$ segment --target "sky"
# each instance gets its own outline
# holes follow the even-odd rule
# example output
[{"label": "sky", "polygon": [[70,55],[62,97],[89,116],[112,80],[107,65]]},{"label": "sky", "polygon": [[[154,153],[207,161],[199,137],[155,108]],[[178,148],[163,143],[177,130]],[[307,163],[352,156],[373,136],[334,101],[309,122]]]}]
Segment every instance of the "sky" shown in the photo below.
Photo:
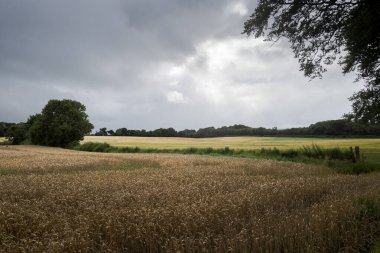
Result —
[{"label": "sky", "polygon": [[309,80],[299,70],[299,66],[285,38],[275,43],[242,35],[244,22],[254,10],[256,3],[251,0],[29,0],[0,0],[0,121],[11,122],[25,122],[29,115],[39,113],[50,99],[75,99],[86,106],[90,121],[94,124],[96,129],[103,127],[114,129],[125,127],[129,129],[151,129],[173,127],[178,130],[195,129],[212,126],[216,127],[242,124],[254,127],[276,127],[281,128],[307,126],[318,121],[336,119],[350,111],[351,106],[347,98],[363,87],[362,83],[354,83],[355,76],[351,74],[344,76],[339,65],[330,66],[322,79]]}]

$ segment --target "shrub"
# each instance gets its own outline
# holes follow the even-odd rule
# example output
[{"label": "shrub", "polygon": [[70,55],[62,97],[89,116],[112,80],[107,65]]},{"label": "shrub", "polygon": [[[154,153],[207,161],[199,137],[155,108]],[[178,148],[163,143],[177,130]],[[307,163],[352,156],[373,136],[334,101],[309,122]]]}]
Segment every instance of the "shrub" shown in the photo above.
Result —
[{"label": "shrub", "polygon": [[88,142],[86,143],[85,143],[74,148],[77,150],[83,151],[96,152],[105,152],[112,147],[107,143],[102,143]]},{"label": "shrub", "polygon": [[310,158],[321,159],[323,159],[325,157],[325,153],[318,145],[314,144],[310,145],[312,146],[303,146],[301,150],[302,154]]},{"label": "shrub", "polygon": [[369,163],[364,161],[358,161],[360,162],[353,163],[353,173],[357,174],[368,173],[375,171],[377,168],[378,167],[374,164]]},{"label": "shrub", "polygon": [[293,149],[288,149],[290,150],[286,150],[281,152],[281,156],[287,158],[294,158],[298,156],[299,156],[299,152]]}]

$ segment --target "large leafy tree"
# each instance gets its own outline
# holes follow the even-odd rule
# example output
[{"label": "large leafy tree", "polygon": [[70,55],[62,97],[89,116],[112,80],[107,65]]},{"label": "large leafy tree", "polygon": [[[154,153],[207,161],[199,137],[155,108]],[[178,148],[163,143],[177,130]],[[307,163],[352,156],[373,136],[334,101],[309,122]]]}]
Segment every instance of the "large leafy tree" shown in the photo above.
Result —
[{"label": "large leafy tree", "polygon": [[65,99],[63,100],[50,100],[47,105],[43,109],[41,114],[37,114],[30,117],[28,121],[30,125],[29,132],[31,142],[34,144],[52,146],[66,147],[83,139],[84,135],[88,134],[93,129],[93,125],[89,122],[88,117],[85,111],[86,107],[78,101]]},{"label": "large leafy tree", "polygon": [[[380,83],[380,0],[260,0],[254,12],[245,23],[243,33],[257,37],[264,36],[270,41],[276,41],[282,37],[287,38],[294,53],[300,64],[300,68],[308,78],[321,77],[326,70],[326,66],[336,61],[342,66],[344,74],[355,70],[358,75],[358,79],[364,79],[367,83],[367,89],[362,91],[370,94],[369,90],[376,92],[380,91],[376,88]],[[351,99],[354,103],[368,103],[362,93],[357,93]],[[380,113],[375,111],[378,105],[366,109],[371,109],[371,115]],[[369,114],[364,117],[360,116],[352,118],[366,118]],[[353,115],[357,111],[353,107]]]}]

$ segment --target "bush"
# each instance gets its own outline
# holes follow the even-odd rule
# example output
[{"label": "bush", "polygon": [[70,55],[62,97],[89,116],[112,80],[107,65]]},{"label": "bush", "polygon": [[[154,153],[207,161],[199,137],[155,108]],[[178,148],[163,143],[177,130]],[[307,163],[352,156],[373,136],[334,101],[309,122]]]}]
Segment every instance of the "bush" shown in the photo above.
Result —
[{"label": "bush", "polygon": [[281,156],[287,158],[294,158],[298,156],[299,156],[299,152],[293,149],[288,149],[290,150],[286,150],[281,152]]},{"label": "bush", "polygon": [[228,154],[233,153],[233,149],[232,151],[228,146],[226,146],[223,151],[223,154]]},{"label": "bush", "polygon": [[364,161],[358,161],[360,162],[353,163],[353,173],[357,174],[368,173],[375,171],[377,168],[378,167],[374,164],[369,163]]},{"label": "bush", "polygon": [[208,148],[206,148],[204,152],[207,154],[210,154],[214,152],[214,150],[210,147]]},{"label": "bush", "polygon": [[337,148],[333,148],[333,149],[326,150],[327,155],[329,159],[342,160],[351,160],[352,156],[350,151],[349,150],[345,151],[340,150],[342,149]]},{"label": "bush", "polygon": [[88,142],[74,148],[74,149],[82,151],[97,152],[106,152],[112,147],[107,143],[102,143]]},{"label": "bush", "polygon": [[310,158],[319,159],[323,159],[325,157],[325,153],[318,145],[314,144],[310,145],[312,146],[303,146],[301,150],[301,153],[306,156]]}]

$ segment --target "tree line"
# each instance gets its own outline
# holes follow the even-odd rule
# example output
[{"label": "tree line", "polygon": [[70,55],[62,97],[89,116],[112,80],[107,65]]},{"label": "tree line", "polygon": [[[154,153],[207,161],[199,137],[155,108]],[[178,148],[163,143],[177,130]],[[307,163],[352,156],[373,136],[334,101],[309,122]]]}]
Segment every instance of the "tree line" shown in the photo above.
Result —
[{"label": "tree line", "polygon": [[[33,144],[51,146],[67,147],[75,145],[88,133],[89,135],[94,126],[89,122],[85,106],[79,102],[72,100],[50,100],[40,113],[29,116],[26,122],[16,123],[0,122],[0,137],[5,137],[13,144]],[[297,136],[301,137],[316,136],[337,136],[342,137],[365,136],[371,137],[380,136],[380,124],[370,124],[345,118],[346,119],[331,120],[318,122],[307,127],[289,128],[288,129],[268,128],[261,127],[255,128],[243,125],[224,126],[219,128],[211,127],[201,128],[197,130],[187,129],[181,131],[177,131],[173,128],[160,128],[152,131],[121,128],[114,130],[108,130],[104,127],[95,132],[94,136],[131,136],[154,137],[180,137],[197,138],[216,137],[239,136]]]},{"label": "tree line", "polygon": [[[380,136],[380,125],[370,125],[343,119],[318,122],[307,127],[290,128],[284,129],[259,127],[255,128],[242,125],[224,126],[219,128],[211,127],[201,128],[197,130],[192,129],[188,129],[177,131],[173,128],[161,128],[149,131],[145,130],[138,130],[128,129],[124,127],[114,130],[105,128],[101,128],[92,135],[99,136],[129,136],[152,137],[176,137],[201,138],[239,136],[269,136],[288,137],[296,136],[301,137],[324,136],[336,136],[343,137],[364,136],[371,137]],[[57,146],[64,146],[69,144],[73,140],[65,135],[60,137],[59,132],[65,131],[58,131],[53,134],[41,136],[45,130],[40,126],[35,126],[31,128],[35,122],[36,118],[32,114],[26,123],[14,123],[0,122],[0,137],[7,137],[12,139],[13,144],[19,144],[27,140],[31,143],[42,145]],[[87,127],[85,132],[89,135],[89,127]],[[75,140],[83,138],[81,137],[74,137]],[[72,136],[76,133],[70,133],[67,135]],[[81,130],[80,135],[85,134]]]},{"label": "tree line", "polygon": [[130,136],[153,137],[182,137],[197,138],[216,137],[239,136],[305,136],[343,136],[347,137],[354,136],[380,136],[380,125],[372,125],[364,124],[344,119],[340,119],[338,120],[331,120],[318,122],[307,127],[291,128],[286,129],[270,128],[266,128],[262,127],[254,128],[243,125],[224,126],[219,128],[212,127],[202,128],[197,130],[187,129],[181,131],[177,131],[173,128],[160,128],[152,131],[142,130],[135,130],[124,128],[120,128],[116,130],[107,130],[107,128],[101,128],[93,135],[98,136]]}]

